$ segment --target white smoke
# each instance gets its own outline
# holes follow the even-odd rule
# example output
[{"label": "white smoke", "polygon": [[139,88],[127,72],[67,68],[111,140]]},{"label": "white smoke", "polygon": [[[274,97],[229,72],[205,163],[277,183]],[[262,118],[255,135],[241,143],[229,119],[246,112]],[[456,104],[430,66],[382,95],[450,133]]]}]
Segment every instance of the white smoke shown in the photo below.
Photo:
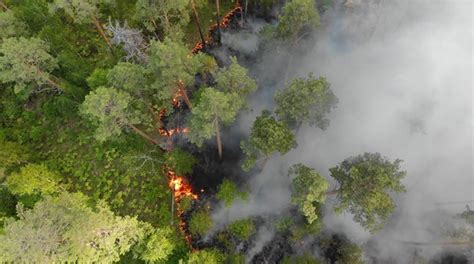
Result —
[{"label": "white smoke", "polygon": [[[353,1],[353,9],[346,9],[340,3],[323,16],[322,26],[312,40],[313,47],[304,52],[294,49],[288,76],[306,76],[309,72],[326,77],[339,101],[338,108],[330,114],[331,123],[326,131],[304,126],[297,135],[299,146],[284,156],[275,155],[266,165],[262,172],[252,176],[249,182],[251,189],[250,203],[238,203],[227,209],[215,210],[213,217],[220,227],[235,218],[273,213],[284,212],[290,204],[289,180],[286,175],[287,169],[293,163],[301,162],[313,167],[330,180],[328,169],[348,157],[366,152],[379,152],[391,159],[401,158],[403,168],[409,173],[404,181],[408,192],[395,197],[398,207],[396,212],[383,231],[374,236],[366,232],[357,224],[353,222],[350,214],[334,215],[329,209],[324,220],[326,228],[346,233],[350,239],[362,244],[368,241],[377,244],[377,253],[370,252],[371,256],[384,259],[395,259],[400,263],[406,263],[407,259],[403,258],[406,248],[401,241],[433,242],[442,239],[441,234],[429,228],[436,219],[432,212],[438,210],[458,213],[474,200],[474,184],[472,147],[474,140],[472,131],[473,117],[472,71],[473,3],[469,1],[430,1],[426,0],[402,1]],[[253,98],[253,107],[256,111],[241,117],[238,127],[247,131],[256,115],[264,108],[273,109],[273,92],[283,84],[267,82],[280,71],[287,57],[272,51],[253,67],[258,79],[265,80],[258,95]],[[423,249],[422,253],[428,257],[442,248]],[[467,201],[446,205],[440,204],[452,201]]]}]

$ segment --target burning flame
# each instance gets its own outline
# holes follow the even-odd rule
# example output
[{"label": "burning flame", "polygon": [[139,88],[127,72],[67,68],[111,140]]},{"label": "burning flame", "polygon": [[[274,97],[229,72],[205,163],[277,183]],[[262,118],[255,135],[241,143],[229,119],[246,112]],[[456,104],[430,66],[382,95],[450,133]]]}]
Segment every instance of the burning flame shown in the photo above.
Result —
[{"label": "burning flame", "polygon": [[[222,19],[220,23],[220,28],[223,29],[228,27],[233,16],[235,16],[237,12],[242,12],[243,10],[240,1],[236,1],[236,5],[234,9],[230,10]],[[192,53],[196,53],[202,50],[206,44],[208,44],[212,42],[213,41],[210,36],[206,36],[205,42],[199,41],[199,42],[195,44],[194,48],[192,49]],[[211,31],[211,32],[216,30],[218,26],[217,22],[211,26],[209,31]]]}]

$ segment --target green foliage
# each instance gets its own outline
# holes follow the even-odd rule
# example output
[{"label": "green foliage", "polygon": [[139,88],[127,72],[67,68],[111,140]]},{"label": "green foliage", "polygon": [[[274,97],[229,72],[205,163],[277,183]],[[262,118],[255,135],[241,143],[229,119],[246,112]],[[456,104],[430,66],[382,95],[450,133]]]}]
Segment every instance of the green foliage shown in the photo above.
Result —
[{"label": "green foliage", "polygon": [[286,39],[296,40],[303,27],[307,26],[314,27],[319,26],[320,22],[319,14],[316,8],[315,0],[291,0],[286,3],[282,10],[283,14],[279,19],[279,23],[277,27],[277,33],[278,37]]},{"label": "green foliage", "polygon": [[14,83],[14,89],[16,93],[24,92],[27,96],[38,86],[47,85],[51,77],[49,73],[57,67],[57,60],[49,54],[49,47],[43,40],[36,38],[27,39],[23,37],[19,38],[10,38],[4,39],[3,43],[0,46],[0,83]]},{"label": "green foliage", "polygon": [[218,187],[218,191],[216,195],[217,199],[224,203],[225,207],[230,207],[236,198],[239,198],[243,200],[247,200],[248,198],[248,194],[247,192],[239,191],[236,186],[235,183],[227,179],[224,179],[220,186]]},{"label": "green foliage", "polygon": [[14,217],[16,213],[16,208],[17,200],[15,196],[4,186],[0,186],[0,234],[2,233],[4,225],[5,220],[6,220],[11,217]]},{"label": "green foliage", "polygon": [[0,12],[0,42],[2,42],[2,39],[12,37],[25,35],[27,32],[27,27],[25,23],[18,19],[12,11],[8,10],[9,11]]},{"label": "green foliage", "polygon": [[325,116],[330,113],[331,109],[334,108],[338,101],[337,97],[333,93],[330,88],[330,85],[324,77],[314,78],[311,73],[307,79],[301,78],[296,78],[283,90],[277,91],[275,98],[277,105],[275,112],[280,119],[290,124],[299,126],[300,124],[304,123],[324,129],[329,125],[329,120]]},{"label": "green foliage", "polygon": [[289,256],[285,257],[282,261],[282,264],[318,264],[322,263],[310,254],[309,253],[305,253],[305,254],[297,256]]},{"label": "green foliage", "polygon": [[7,141],[0,137],[0,168],[7,168],[14,165],[18,165],[26,162],[29,158],[28,149],[23,146],[15,142]]},{"label": "green foliage", "polygon": [[88,206],[88,201],[84,195],[64,193],[57,197],[47,197],[42,201],[38,202],[33,209],[29,210],[18,207],[18,220],[11,220],[6,223],[4,235],[0,235],[0,240],[4,242],[0,244],[0,258],[5,261],[16,262],[27,262],[33,260],[43,263],[62,262],[109,262],[118,261],[120,256],[129,250],[131,246],[143,236],[143,230],[139,228],[139,223],[135,218],[115,216],[104,203],[99,203],[94,210]]},{"label": "green foliage", "polygon": [[138,114],[131,109],[131,104],[132,98],[128,93],[116,90],[116,88],[100,87],[93,91],[88,95],[87,95],[81,107],[81,113],[90,120],[96,124],[97,128],[95,134],[96,139],[100,141],[104,141],[112,137],[120,135],[122,133],[122,129],[127,125],[139,123]]},{"label": "green foliage", "polygon": [[147,75],[148,73],[146,68],[140,65],[132,63],[126,62],[119,62],[116,66],[109,71],[107,75],[108,84],[113,87],[123,90],[131,94],[136,95],[143,95],[143,91],[146,91],[149,84],[149,79]]},{"label": "green foliage", "polygon": [[215,249],[205,249],[203,250],[195,251],[189,255],[188,264],[204,264],[202,263],[211,264],[220,264],[224,262],[225,260],[225,255],[219,251]]},{"label": "green foliage", "polygon": [[206,55],[193,55],[187,47],[182,43],[178,41],[174,41],[169,38],[166,38],[162,41],[152,41],[150,45],[150,49],[149,68],[156,78],[156,81],[152,84],[151,88],[157,95],[159,101],[164,101],[168,104],[179,90],[194,83],[195,75],[199,72],[201,72],[204,66],[204,61],[208,61]]},{"label": "green foliage", "polygon": [[204,209],[199,210],[193,213],[189,222],[189,230],[192,234],[197,235],[204,235],[211,229],[213,224],[212,219],[208,211]]},{"label": "green foliage", "polygon": [[188,122],[190,130],[188,137],[190,141],[198,146],[202,146],[204,141],[214,136],[221,125],[228,125],[234,121],[240,108],[242,107],[243,101],[237,93],[227,93],[221,92],[213,88],[202,88],[203,90],[198,104],[192,110],[192,114]]},{"label": "green foliage", "polygon": [[241,240],[247,240],[254,232],[255,234],[255,227],[254,222],[250,219],[242,219],[233,222],[228,225],[228,228],[229,232]]},{"label": "green foliage", "polygon": [[241,167],[247,171],[252,167],[253,167],[259,155],[270,156],[272,153],[277,152],[284,154],[296,146],[296,142],[294,134],[288,127],[286,123],[277,121],[274,117],[272,117],[268,111],[263,111],[261,115],[257,117],[251,129],[250,137],[246,140],[241,142],[240,146],[246,156],[246,159]]},{"label": "green foliage", "polygon": [[305,237],[309,235],[315,235],[319,234],[323,226],[321,221],[314,221],[310,224],[305,221],[304,223],[296,222],[296,220],[290,228],[291,238],[291,239],[295,241],[300,241]]},{"label": "green foliage", "polygon": [[193,169],[193,167],[196,163],[197,161],[195,157],[194,157],[189,153],[179,148],[174,148],[173,150],[166,153],[165,153],[164,157],[166,166],[167,166],[173,170],[177,175],[183,175],[192,173]]},{"label": "green foliage", "polygon": [[95,89],[101,86],[105,86],[108,85],[108,79],[107,79],[109,71],[105,69],[100,68],[96,68],[92,73],[86,80],[89,87],[93,89]]},{"label": "green foliage", "polygon": [[231,57],[231,63],[228,67],[220,69],[217,73],[215,79],[217,83],[216,88],[223,92],[237,93],[238,94],[245,99],[246,96],[253,92],[257,89],[257,85],[255,81],[248,76],[248,70],[238,64],[236,57]]},{"label": "green foliage", "polygon": [[188,24],[190,20],[189,11],[190,9],[188,0],[177,0],[173,1],[161,0],[152,1],[146,0],[138,0],[135,5],[135,19],[143,24],[147,30],[153,32],[159,28],[164,34],[164,35],[174,39],[180,39],[183,37],[180,33],[183,27]]},{"label": "green foliage", "polygon": [[73,19],[75,23],[83,24],[91,21],[92,16],[99,16],[99,4],[108,2],[111,0],[86,0],[78,1],[58,0],[54,0],[54,2],[51,6],[51,11],[56,11],[60,9],[64,10],[65,13]]},{"label": "green foliage", "polygon": [[339,188],[337,194],[338,202],[335,211],[339,213],[346,209],[354,215],[354,220],[372,232],[374,232],[382,228],[387,217],[391,214],[396,205],[388,193],[392,192],[399,193],[405,192],[405,188],[400,181],[406,176],[406,172],[400,170],[400,164],[402,161],[398,159],[392,162],[382,156],[378,153],[364,153],[363,155],[347,158],[337,166],[330,169],[331,176],[339,183]]},{"label": "green foliage", "polygon": [[21,195],[46,194],[50,194],[59,191],[60,186],[59,183],[61,177],[55,172],[50,171],[45,165],[41,164],[28,164],[20,169],[20,171],[16,173],[13,173],[7,177],[6,182],[7,186],[12,193],[17,195]]},{"label": "green foliage", "polygon": [[311,224],[318,219],[320,214],[319,209],[326,199],[326,194],[329,184],[322,176],[313,169],[301,164],[296,164],[289,168],[288,174],[290,178],[293,178],[292,183],[292,202],[298,206],[301,213],[305,216],[308,223]]},{"label": "green foliage", "polygon": [[139,243],[134,250],[134,254],[136,258],[139,258],[147,262],[163,261],[167,259],[172,253],[176,246],[176,242],[174,240],[174,234],[173,230],[169,227],[161,228],[154,228],[150,225],[146,225],[147,230],[146,235]]},{"label": "green foliage", "polygon": [[364,264],[363,252],[361,248],[357,244],[353,243],[349,240],[343,235],[333,235],[330,237],[323,236],[320,241],[320,246],[323,251],[328,258],[342,264]]}]

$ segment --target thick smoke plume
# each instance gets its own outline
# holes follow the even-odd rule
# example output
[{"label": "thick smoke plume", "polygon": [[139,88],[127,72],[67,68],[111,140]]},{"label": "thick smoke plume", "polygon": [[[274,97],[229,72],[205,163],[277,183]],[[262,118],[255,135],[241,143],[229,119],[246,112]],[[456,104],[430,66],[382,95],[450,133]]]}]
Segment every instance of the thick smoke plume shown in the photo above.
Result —
[{"label": "thick smoke plume", "polygon": [[[334,215],[328,206],[324,220],[326,228],[345,233],[352,240],[364,246],[367,259],[392,260],[398,263],[410,263],[410,246],[406,247],[406,241],[433,242],[444,240],[439,228],[433,228],[446,213],[460,213],[467,203],[473,205],[474,195],[473,156],[472,70],[473,2],[460,0],[414,1],[353,0],[351,9],[338,2],[322,15],[322,25],[309,40],[297,47],[290,47],[285,50],[268,50],[256,65],[251,65],[252,72],[258,80],[261,89],[251,102],[254,111],[241,116],[239,125],[234,128],[248,134],[251,123],[261,110],[274,108],[273,97],[274,91],[283,87],[282,72],[286,72],[287,80],[312,73],[326,77],[339,100],[338,108],[330,114],[331,123],[327,130],[305,127],[299,130],[297,137],[299,146],[284,156],[274,155],[262,171],[250,176],[247,184],[251,192],[249,203],[235,203],[230,209],[221,208],[214,211],[213,217],[219,229],[233,219],[249,216],[274,215],[285,213],[290,205],[290,180],[285,173],[291,164],[301,162],[313,167],[329,179],[328,169],[350,156],[366,152],[379,152],[391,159],[400,158],[404,160],[402,167],[409,173],[403,183],[407,186],[407,193],[395,197],[398,208],[384,229],[376,235],[369,234],[353,221],[350,214]],[[441,247],[421,247],[419,254],[429,257],[446,249]],[[233,45],[239,47],[238,39],[232,38]],[[250,44],[243,42],[247,48]]]}]

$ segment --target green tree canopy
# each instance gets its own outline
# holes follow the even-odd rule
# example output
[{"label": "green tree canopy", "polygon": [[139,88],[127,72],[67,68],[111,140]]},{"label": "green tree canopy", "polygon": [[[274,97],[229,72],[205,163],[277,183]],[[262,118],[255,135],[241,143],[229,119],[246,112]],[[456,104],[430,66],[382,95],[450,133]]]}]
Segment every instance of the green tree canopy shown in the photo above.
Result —
[{"label": "green tree canopy", "polygon": [[162,41],[152,41],[150,47],[149,67],[156,78],[152,87],[158,96],[159,99],[169,102],[178,94],[184,97],[187,105],[191,108],[190,102],[186,92],[186,87],[194,83],[195,75],[199,72],[204,71],[209,63],[209,56],[200,53],[194,56],[191,52],[182,42],[174,41],[169,38],[166,38]]},{"label": "green tree canopy", "polygon": [[135,5],[135,19],[143,24],[148,31],[153,31],[160,29],[163,31],[164,35],[178,40],[182,35],[180,34],[182,27],[188,24],[190,20],[189,11],[189,0],[177,0],[173,1],[161,0],[138,0]]},{"label": "green tree canopy", "polygon": [[224,262],[226,258],[224,254],[219,251],[215,249],[206,249],[202,250],[196,251],[189,255],[188,264],[204,264],[202,263],[211,264],[219,264],[224,263]]},{"label": "green tree canopy", "polygon": [[47,197],[43,200],[38,202],[32,210],[26,210],[19,206],[18,211],[18,220],[8,221],[5,226],[4,234],[0,235],[0,260],[11,262],[24,263],[33,260],[39,263],[80,262],[84,263],[99,262],[111,262],[118,261],[121,255],[128,251],[143,235],[143,230],[139,228],[139,223],[135,218],[115,216],[105,204],[99,203],[95,209],[88,206],[88,199],[80,194],[63,193],[57,197]]},{"label": "green tree canopy", "polygon": [[248,70],[238,64],[236,57],[231,57],[231,63],[228,67],[220,69],[217,73],[215,78],[216,84],[217,82],[216,88],[221,91],[226,92],[234,92],[238,94],[244,98],[248,95],[253,92],[257,89],[257,85],[255,81],[248,76]]},{"label": "green tree canopy", "polygon": [[170,227],[158,228],[153,228],[151,225],[147,224],[143,226],[145,226],[146,231],[145,236],[137,245],[133,250],[135,257],[143,260],[147,262],[165,261],[171,254],[176,247],[176,243],[174,240],[174,231]]},{"label": "green tree canopy", "polygon": [[36,38],[28,38],[21,37],[17,38],[6,38],[0,46],[0,83],[13,83],[15,92],[18,93],[23,92],[28,95],[38,86],[48,85],[58,89],[59,87],[51,78],[50,72],[57,68],[57,60],[49,54],[49,47],[43,40]]},{"label": "green tree canopy", "polygon": [[166,153],[165,153],[164,157],[165,161],[165,164],[169,167],[178,175],[183,175],[192,173],[193,169],[193,167],[196,163],[197,162],[196,158],[189,153],[179,148],[173,148],[173,150]]},{"label": "green tree canopy", "polygon": [[301,213],[305,216],[308,223],[311,224],[319,219],[321,214],[320,210],[326,199],[326,194],[329,184],[325,178],[320,175],[317,171],[302,164],[296,164],[289,168],[288,174],[291,179],[292,177],[292,202],[298,206]]},{"label": "green tree canopy", "polygon": [[217,199],[224,203],[225,207],[230,207],[235,199],[239,198],[243,200],[249,199],[248,198],[248,194],[247,192],[239,191],[235,183],[230,180],[226,179],[224,179],[220,186],[219,184],[217,195],[216,193],[216,195]]},{"label": "green tree canopy", "polygon": [[295,40],[298,36],[304,26],[309,26],[314,27],[319,26],[320,22],[319,14],[316,8],[315,0],[289,0],[285,5],[282,10],[282,15],[279,19],[279,23],[277,27],[277,35],[281,38]]},{"label": "green tree canopy", "polygon": [[321,262],[309,253],[304,253],[306,254],[295,256],[289,256],[285,257],[282,261],[282,264],[320,264]]},{"label": "green tree canopy", "polygon": [[148,90],[150,80],[149,73],[146,68],[140,65],[132,63],[126,62],[120,62],[107,73],[107,79],[109,85],[118,89],[121,89],[133,95],[140,96],[148,96],[150,95],[144,92]]},{"label": "green tree canopy", "polygon": [[242,167],[244,170],[248,170],[253,167],[259,155],[263,155],[267,157],[276,152],[283,154],[287,153],[288,151],[296,146],[296,142],[294,134],[288,127],[286,123],[278,121],[272,116],[271,116],[269,111],[263,111],[261,115],[257,117],[251,129],[250,137],[246,140],[242,141],[240,145],[246,157]]},{"label": "green tree canopy", "polygon": [[198,146],[202,146],[204,140],[207,140],[216,135],[219,154],[222,157],[222,147],[220,133],[220,125],[228,125],[234,121],[238,112],[243,105],[243,101],[239,95],[235,93],[224,93],[212,88],[203,88],[198,105],[192,109],[192,114],[188,122],[190,130],[188,137],[190,141]]},{"label": "green tree canopy", "polygon": [[353,157],[347,158],[337,166],[330,169],[331,176],[338,182],[339,186],[337,193],[337,203],[335,211],[340,213],[344,210],[347,210],[354,215],[354,220],[372,232],[376,231],[382,227],[387,217],[391,214],[395,207],[395,203],[388,193],[392,192],[399,193],[405,192],[405,188],[401,181],[406,175],[405,171],[400,170],[400,164],[402,161],[398,159],[392,162],[378,153],[366,153]]},{"label": "green tree canopy", "polygon": [[228,228],[229,232],[241,240],[247,240],[256,230],[254,222],[250,219],[241,219],[233,222],[228,225]]},{"label": "green tree canopy", "polygon": [[40,193],[43,194],[50,194],[59,191],[59,182],[61,178],[60,175],[55,172],[49,170],[45,165],[41,164],[28,164],[20,169],[20,171],[12,174],[8,176],[6,182],[7,186],[12,193],[18,195],[31,195]]},{"label": "green tree canopy", "polygon": [[189,230],[192,234],[197,235],[204,235],[212,228],[213,222],[208,211],[204,209],[200,209],[192,214],[191,218],[189,222]]},{"label": "green tree canopy", "polygon": [[119,136],[122,132],[124,127],[129,127],[147,140],[156,144],[156,141],[148,136],[134,125],[140,123],[139,113],[132,108],[132,97],[127,93],[113,88],[103,87],[99,87],[86,96],[81,108],[81,113],[97,125],[95,136],[99,141],[104,141],[114,136]]},{"label": "green tree canopy", "polygon": [[2,146],[0,149],[0,168],[7,168],[14,165],[18,165],[26,162],[29,158],[28,149],[23,146],[15,142],[5,140],[0,137],[0,146]]},{"label": "green tree canopy", "polygon": [[9,10],[2,12],[0,12],[0,44],[2,41],[1,39],[24,35],[27,33],[27,28],[26,24],[21,21],[14,15],[13,11]]},{"label": "green tree canopy", "polygon": [[279,119],[297,127],[304,123],[324,129],[329,125],[329,120],[325,116],[330,113],[331,109],[335,107],[338,101],[337,97],[333,93],[330,88],[330,85],[324,77],[314,78],[311,73],[307,79],[301,78],[294,79],[285,89],[277,91],[275,98],[277,106],[275,112],[279,118]]}]

